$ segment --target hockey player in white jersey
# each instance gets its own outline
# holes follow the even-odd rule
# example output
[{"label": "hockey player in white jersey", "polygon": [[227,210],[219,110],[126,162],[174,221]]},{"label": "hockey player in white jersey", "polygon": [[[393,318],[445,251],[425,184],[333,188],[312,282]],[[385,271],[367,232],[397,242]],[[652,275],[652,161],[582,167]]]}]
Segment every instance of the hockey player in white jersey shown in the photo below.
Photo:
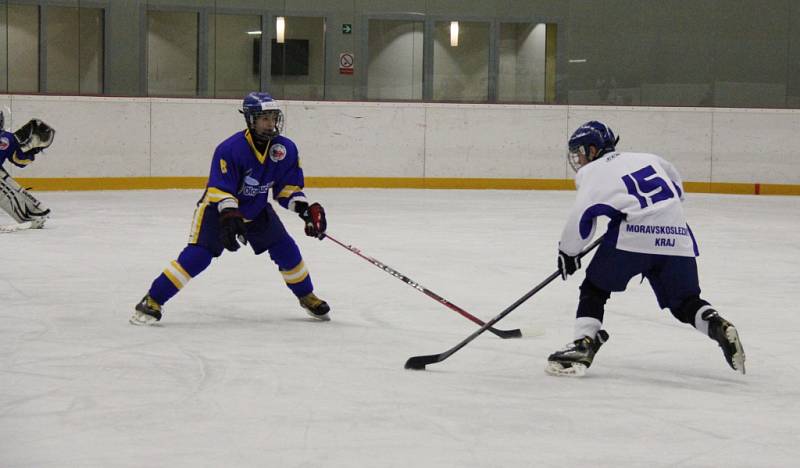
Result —
[{"label": "hockey player in white jersey", "polygon": [[8,111],[0,109],[0,208],[15,220],[19,224],[0,226],[0,232],[10,232],[21,229],[42,228],[51,211],[46,208],[31,194],[17,183],[3,167],[6,161],[23,168],[33,162],[37,154],[52,144],[55,132],[50,126],[38,119],[33,119],[14,132],[5,129],[10,120]]},{"label": "hockey player in white jersey", "polygon": [[574,341],[561,350],[550,355],[545,370],[552,375],[581,376],[592,363],[596,353],[609,336],[602,326],[605,304],[611,293],[624,291],[630,279],[640,274],[649,281],[661,308],[668,308],[677,319],[692,326],[718,343],[730,368],[745,374],[745,355],[736,328],[701,297],[696,262],[698,248],[691,230],[686,222],[682,206],[684,195],[681,177],[670,163],[655,154],[619,152],[614,148],[619,139],[602,122],[590,121],[578,128],[568,141],[568,159],[576,173],[577,198],[559,242],[558,267],[564,280],[581,267],[578,254],[592,240],[598,216],[609,217],[609,224],[601,245],[587,268],[586,277],[580,287],[580,296],[574,328]]}]

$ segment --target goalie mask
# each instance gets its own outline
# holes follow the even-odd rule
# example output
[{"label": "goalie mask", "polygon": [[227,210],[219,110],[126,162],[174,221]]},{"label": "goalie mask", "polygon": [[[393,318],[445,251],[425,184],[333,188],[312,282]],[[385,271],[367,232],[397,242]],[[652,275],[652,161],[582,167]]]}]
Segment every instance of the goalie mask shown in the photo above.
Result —
[{"label": "goalie mask", "polygon": [[0,109],[0,131],[6,130],[6,124],[7,122],[10,128],[11,122],[11,114],[9,108],[3,105]]},{"label": "goalie mask", "polygon": [[[265,141],[278,135],[283,131],[284,119],[283,114],[277,101],[273,99],[270,94],[263,92],[252,92],[244,98],[240,112],[243,114],[249,130],[255,140]],[[270,128],[264,128],[264,124],[255,125],[258,118],[265,115],[271,117],[272,124]]]},{"label": "goalie mask", "polygon": [[[578,128],[569,139],[568,144],[568,153],[567,158],[570,165],[576,172],[585,165],[599,158],[605,154],[613,151],[620,138],[615,136],[612,130],[604,124],[598,121],[589,121]],[[595,154],[592,154],[591,147],[595,148]]]}]

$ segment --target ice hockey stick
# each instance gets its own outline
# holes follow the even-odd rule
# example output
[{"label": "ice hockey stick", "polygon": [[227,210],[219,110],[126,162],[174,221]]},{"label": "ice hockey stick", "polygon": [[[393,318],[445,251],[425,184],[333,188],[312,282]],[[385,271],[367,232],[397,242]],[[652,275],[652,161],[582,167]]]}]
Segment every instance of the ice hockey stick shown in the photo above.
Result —
[{"label": "ice hockey stick", "polygon": [[484,322],[471,314],[404,275],[385,264],[377,260],[362,253],[360,249],[356,248],[351,245],[347,245],[339,241],[326,233],[325,236],[335,243],[352,252],[371,263],[382,270],[399,279],[413,288],[421,292],[484,328],[482,330],[488,330],[503,339],[522,337],[522,333],[520,329],[504,330],[494,328]]},{"label": "ice hockey stick", "polygon": [[[558,269],[538,285],[524,295],[511,305],[472,334],[450,349],[444,352],[437,354],[416,356],[409,358],[405,364],[405,369],[424,370],[427,365],[443,361],[463,347],[503,318],[555,279],[561,275]],[[580,253],[577,258],[580,258],[587,254],[600,244],[603,237],[601,236]]]}]

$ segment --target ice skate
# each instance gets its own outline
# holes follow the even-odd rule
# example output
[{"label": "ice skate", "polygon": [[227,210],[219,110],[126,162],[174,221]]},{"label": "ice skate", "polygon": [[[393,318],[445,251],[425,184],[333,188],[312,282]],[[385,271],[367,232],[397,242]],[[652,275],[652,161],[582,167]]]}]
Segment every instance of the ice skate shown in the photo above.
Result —
[{"label": "ice skate", "polygon": [[330,308],[327,303],[319,298],[312,292],[300,298],[299,299],[300,304],[312,318],[322,321],[329,321],[330,319],[329,314]]},{"label": "ice skate", "polygon": [[551,375],[558,376],[564,376],[581,377],[592,364],[594,356],[602,345],[609,337],[608,333],[604,330],[599,330],[594,338],[584,337],[569,344],[563,349],[554,353],[549,356],[545,372]]},{"label": "ice skate", "polygon": [[37,216],[30,221],[31,225],[30,229],[42,229],[46,221],[49,217],[50,210],[48,210],[42,214]]},{"label": "ice skate", "polygon": [[162,316],[162,312],[161,305],[159,304],[147,294],[135,307],[135,313],[129,318],[129,323],[133,325],[152,325],[160,320]]},{"label": "ice skate", "polygon": [[718,315],[716,311],[712,309],[702,313],[702,318],[708,322],[709,326],[708,331],[708,335],[718,343],[724,354],[725,359],[731,368],[745,375],[745,354],[736,329],[734,325]]}]

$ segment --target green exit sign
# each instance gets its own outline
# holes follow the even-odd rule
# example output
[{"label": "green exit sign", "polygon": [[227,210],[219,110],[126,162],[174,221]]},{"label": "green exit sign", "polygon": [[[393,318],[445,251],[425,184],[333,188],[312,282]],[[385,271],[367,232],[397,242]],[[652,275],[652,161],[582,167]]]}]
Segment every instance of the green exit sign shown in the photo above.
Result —
[{"label": "green exit sign", "polygon": [[352,32],[352,24],[342,24],[342,33],[345,34],[351,34]]}]

